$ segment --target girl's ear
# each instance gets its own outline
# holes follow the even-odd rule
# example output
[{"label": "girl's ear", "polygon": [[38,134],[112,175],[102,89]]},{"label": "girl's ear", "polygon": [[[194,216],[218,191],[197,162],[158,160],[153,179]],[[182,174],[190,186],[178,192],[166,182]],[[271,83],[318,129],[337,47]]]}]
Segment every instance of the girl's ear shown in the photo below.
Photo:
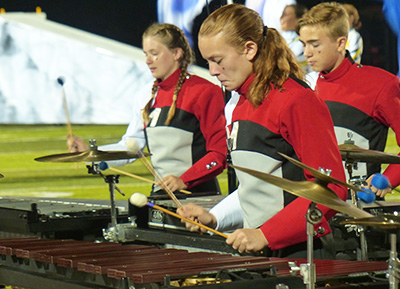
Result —
[{"label": "girl's ear", "polygon": [[175,61],[179,61],[182,58],[183,54],[183,50],[180,48],[175,48],[173,52],[174,59]]},{"label": "girl's ear", "polygon": [[256,55],[258,50],[258,47],[256,43],[252,41],[247,41],[245,44],[245,49],[244,54],[245,52],[246,58],[250,61],[252,61]]}]

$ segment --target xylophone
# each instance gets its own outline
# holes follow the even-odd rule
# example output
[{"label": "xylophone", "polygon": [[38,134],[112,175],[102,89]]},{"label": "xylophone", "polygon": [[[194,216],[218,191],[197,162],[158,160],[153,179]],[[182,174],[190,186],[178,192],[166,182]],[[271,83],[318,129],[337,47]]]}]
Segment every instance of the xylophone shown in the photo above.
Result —
[{"label": "xylophone", "polygon": [[[234,255],[206,252],[189,252],[185,250],[160,248],[153,246],[137,244],[103,243],[96,243],[85,241],[27,238],[0,239],[0,284],[29,288],[41,288],[76,289],[93,288],[104,289],[108,288],[125,289],[143,288],[148,289],[185,287],[190,288],[246,288],[306,288],[297,267],[307,261],[303,260]],[[318,289],[329,285],[333,288],[356,288],[360,284],[365,288],[385,288],[387,281],[385,280],[386,262],[347,261],[341,260],[315,260]]]},{"label": "xylophone", "polygon": [[[70,199],[20,197],[0,197],[0,237],[29,237],[52,238],[65,238],[95,240],[102,237],[102,229],[108,226],[110,222],[110,202],[105,200]],[[127,222],[128,217],[127,206],[126,202],[119,201],[117,206],[118,214],[118,218],[120,222]]]},{"label": "xylophone", "polygon": [[[114,242],[126,242],[139,241],[151,243],[179,245],[185,247],[193,247],[228,253],[234,252],[231,247],[226,245],[225,240],[206,234],[201,235],[197,234],[190,234],[179,219],[170,216],[156,209],[148,207],[138,208],[129,203],[129,214],[134,222],[127,224],[123,224],[118,228],[121,233],[118,235],[125,237],[113,240]],[[329,221],[335,242],[336,259],[359,260],[360,246],[358,233],[354,228],[350,228],[341,224],[342,221],[348,219],[348,216],[338,212],[334,218]],[[368,243],[368,260],[386,261],[389,257],[390,253],[389,234],[386,232],[374,227],[365,228],[365,233]],[[400,203],[396,202],[391,202],[377,201],[376,203],[370,204],[364,204],[364,210],[374,215],[378,215],[384,213],[393,213],[400,210]],[[211,195],[191,198],[185,197],[181,200],[182,204],[193,202],[209,210],[226,196],[219,195]],[[177,207],[172,200],[165,196],[158,196],[155,198],[149,198],[155,204],[163,207],[173,212],[176,212]]]}]

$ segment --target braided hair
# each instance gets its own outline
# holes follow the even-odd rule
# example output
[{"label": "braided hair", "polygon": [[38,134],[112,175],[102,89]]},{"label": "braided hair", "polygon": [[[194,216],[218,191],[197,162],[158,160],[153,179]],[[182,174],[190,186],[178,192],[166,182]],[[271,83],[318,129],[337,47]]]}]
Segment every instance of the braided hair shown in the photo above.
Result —
[{"label": "braided hair", "polygon": [[[193,53],[183,31],[175,25],[164,23],[163,24],[155,23],[150,25],[143,34],[142,39],[149,37],[153,37],[170,49],[182,48],[182,56],[179,60],[180,75],[173,95],[173,101],[169,109],[167,119],[164,125],[169,125],[175,115],[177,98],[183,84],[188,76],[187,69],[193,59]],[[150,120],[149,115],[153,100],[154,99],[158,89],[157,80],[155,80],[153,85],[151,98],[144,108],[142,115],[147,124]]]}]

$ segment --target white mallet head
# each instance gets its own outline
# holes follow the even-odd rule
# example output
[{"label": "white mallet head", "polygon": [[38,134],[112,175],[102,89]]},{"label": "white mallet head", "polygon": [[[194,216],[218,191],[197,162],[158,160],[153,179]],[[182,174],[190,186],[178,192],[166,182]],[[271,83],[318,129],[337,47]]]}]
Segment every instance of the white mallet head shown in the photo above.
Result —
[{"label": "white mallet head", "polygon": [[139,149],[139,146],[137,142],[134,138],[129,138],[126,143],[126,147],[128,151],[130,151],[134,153],[138,153]]},{"label": "white mallet head", "polygon": [[138,207],[142,207],[146,206],[148,202],[148,198],[143,194],[139,193],[133,193],[129,199],[129,200],[131,204]]}]

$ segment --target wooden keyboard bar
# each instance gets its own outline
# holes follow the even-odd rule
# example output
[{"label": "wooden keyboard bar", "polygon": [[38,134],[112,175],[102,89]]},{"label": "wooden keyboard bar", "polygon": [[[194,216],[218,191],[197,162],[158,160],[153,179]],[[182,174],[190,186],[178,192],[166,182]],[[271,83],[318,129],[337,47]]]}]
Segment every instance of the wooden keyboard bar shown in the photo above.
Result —
[{"label": "wooden keyboard bar", "polygon": [[[66,268],[71,268],[73,272],[81,274],[91,274],[89,279],[98,278],[110,278],[107,280],[128,280],[134,284],[163,283],[167,276],[172,280],[196,276],[214,276],[222,270],[237,272],[243,272],[247,270],[257,272],[264,276],[270,275],[273,267],[279,277],[291,275],[289,262],[294,262],[297,266],[307,263],[307,259],[290,259],[247,256],[233,256],[229,254],[223,254],[207,252],[200,252],[190,253],[186,250],[174,249],[161,249],[153,246],[129,244],[125,245],[113,243],[98,243],[83,241],[62,240],[29,238],[5,239],[0,239],[0,255],[12,257],[1,259],[7,261],[14,260],[21,261],[14,257],[51,264],[55,266],[37,266],[46,270]],[[317,281],[325,280],[332,277],[348,276],[352,274],[360,274],[387,271],[389,265],[385,262],[378,262],[335,260],[321,260],[315,259]],[[300,277],[299,272],[296,277]]]}]

